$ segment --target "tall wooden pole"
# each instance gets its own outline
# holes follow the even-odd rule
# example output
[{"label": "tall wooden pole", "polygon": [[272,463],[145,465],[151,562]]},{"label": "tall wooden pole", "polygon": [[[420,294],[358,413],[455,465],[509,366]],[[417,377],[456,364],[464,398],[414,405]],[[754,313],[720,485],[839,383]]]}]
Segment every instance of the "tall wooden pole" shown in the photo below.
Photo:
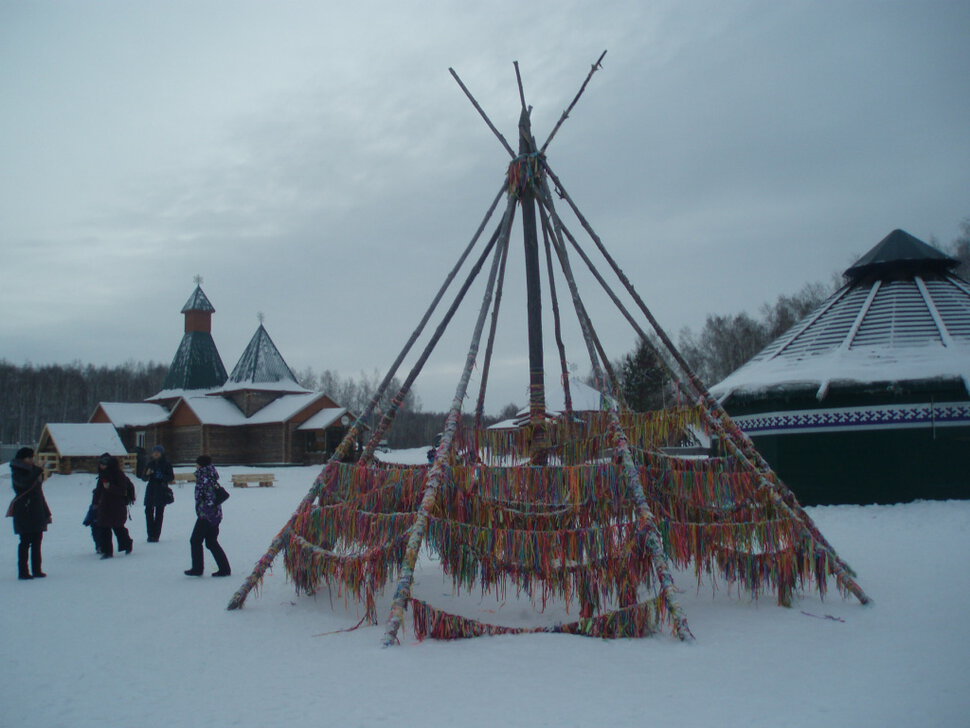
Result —
[{"label": "tall wooden pole", "polygon": [[628,440],[619,418],[617,401],[613,395],[612,384],[605,379],[598,360],[599,355],[592,334],[593,329],[588,314],[579,294],[578,287],[572,272],[563,238],[547,182],[543,178],[540,189],[540,201],[551,213],[553,225],[552,245],[559,259],[560,265],[571,295],[589,355],[592,368],[598,381],[606,383],[605,400],[609,412],[611,438],[622,468],[623,480],[629,494],[636,505],[640,527],[646,537],[645,544],[650,552],[652,565],[657,582],[658,594],[664,604],[672,624],[675,636],[682,640],[693,639],[686,617],[675,598],[676,589],[658,526],[658,522],[649,505],[638,470],[630,451]]},{"label": "tall wooden pole", "polygon": [[[376,408],[404,359],[420,335],[474,247],[480,238],[502,197],[507,195],[507,184],[503,184],[480,223],[472,238],[447,276],[417,326],[391,366],[368,405],[359,415],[324,468],[317,477],[312,486],[290,518],[271,543],[268,549],[256,564],[250,574],[232,597],[227,608],[233,610],[241,608],[250,592],[261,583],[264,575],[286,543],[296,518],[318,497],[323,486],[327,467],[340,462],[351,452],[364,425]],[[464,293],[459,293],[459,298],[463,298]]]},{"label": "tall wooden pole", "polygon": [[519,157],[512,163],[519,165],[518,181],[519,185],[517,192],[522,214],[525,260],[529,364],[529,398],[530,422],[535,430],[534,446],[542,446],[542,432],[545,416],[544,373],[542,327],[542,305],[537,218],[536,218],[534,181],[531,177],[531,171],[541,169],[536,158],[536,149],[528,109],[522,108],[519,124]]},{"label": "tall wooden pole", "polygon": [[442,483],[447,479],[446,462],[454,441],[470,377],[475,364],[482,335],[504,249],[508,244],[515,203],[514,198],[510,195],[497,248],[495,252],[483,300],[467,354],[466,361],[445,425],[442,438],[430,470],[415,521],[408,530],[408,538],[399,579],[392,603],[383,641],[385,647],[398,643],[397,634],[403,623],[404,613],[411,596],[415,568],[420,549],[426,535],[428,523]]},{"label": "tall wooden pole", "polygon": [[[563,186],[560,180],[543,160],[544,169],[556,187],[557,193],[569,206],[595,245],[653,328],[658,337],[679,367],[683,377],[675,375],[675,379],[691,389],[703,405],[710,424],[734,455],[743,455],[751,462],[773,501],[791,512],[806,530],[817,549],[823,550],[829,558],[829,570],[841,586],[851,593],[863,604],[869,604],[871,599],[853,578],[855,573],[834,549],[799,503],[792,492],[778,477],[747,435],[733,421],[721,405],[710,393],[693,371],[637,292],[625,274],[609,253],[598,236]],[[668,371],[673,372],[662,355],[659,359]],[[642,338],[644,342],[653,349],[648,338]],[[552,211],[553,220],[558,220],[558,216]],[[547,195],[543,202],[552,197]]]}]

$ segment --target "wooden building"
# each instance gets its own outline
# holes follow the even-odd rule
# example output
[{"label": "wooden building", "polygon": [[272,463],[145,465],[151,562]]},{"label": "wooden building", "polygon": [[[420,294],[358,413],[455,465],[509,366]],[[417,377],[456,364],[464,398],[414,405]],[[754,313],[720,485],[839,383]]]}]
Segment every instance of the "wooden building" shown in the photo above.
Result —
[{"label": "wooden building", "polygon": [[155,445],[161,443],[163,437],[161,433],[168,425],[169,411],[161,405],[150,403],[131,403],[101,402],[88,421],[92,423],[107,423],[112,424],[128,452],[135,452],[139,449],[148,450]]},{"label": "wooden building", "polygon": [[100,403],[89,421],[113,424],[129,451],[163,445],[173,463],[191,463],[201,453],[209,454],[217,464],[305,464],[325,462],[353,422],[353,415],[323,392],[311,392],[301,386],[261,322],[232,372],[227,376],[211,333],[211,319],[215,309],[198,285],[181,312],[185,317],[185,332],[161,391],[142,403]]},{"label": "wooden building", "polygon": [[970,284],[950,272],[958,262],[903,231],[896,229],[845,272],[846,284],[819,307],[711,390],[804,504],[889,503],[920,499],[970,498]]},{"label": "wooden building", "polygon": [[124,468],[134,469],[134,456],[130,455],[112,426],[99,423],[48,423],[44,428],[35,452],[35,463],[46,471],[67,474],[77,471],[95,473],[98,469],[98,458],[105,453],[118,457]]}]

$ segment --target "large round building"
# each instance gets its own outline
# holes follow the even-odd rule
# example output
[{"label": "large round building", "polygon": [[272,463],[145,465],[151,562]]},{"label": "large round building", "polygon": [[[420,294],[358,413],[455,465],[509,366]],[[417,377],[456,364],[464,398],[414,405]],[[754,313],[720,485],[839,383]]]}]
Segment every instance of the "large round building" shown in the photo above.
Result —
[{"label": "large round building", "polygon": [[846,284],[823,304],[711,390],[804,504],[898,502],[921,498],[970,498],[970,285],[952,272],[959,262],[903,231],[896,229],[845,272]]}]

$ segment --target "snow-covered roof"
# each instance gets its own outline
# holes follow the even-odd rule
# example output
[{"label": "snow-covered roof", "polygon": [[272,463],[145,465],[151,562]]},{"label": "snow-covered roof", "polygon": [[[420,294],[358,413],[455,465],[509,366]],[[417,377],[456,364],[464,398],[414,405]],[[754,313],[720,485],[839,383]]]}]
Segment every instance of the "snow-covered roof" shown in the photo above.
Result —
[{"label": "snow-covered roof", "polygon": [[231,373],[226,384],[225,391],[247,388],[265,389],[262,384],[281,384],[288,385],[298,391],[307,391],[297,384],[295,376],[288,366],[261,322]]},{"label": "snow-covered roof", "polygon": [[[210,395],[216,395],[226,393],[237,392],[245,390],[267,392],[300,393],[307,393],[311,391],[308,390],[292,380],[273,382],[255,382],[251,380],[242,380],[244,381],[233,382],[229,381],[223,386],[210,391]],[[194,396],[197,392],[190,393]]]},{"label": "snow-covered roof", "polygon": [[144,403],[101,402],[99,404],[115,428],[124,427],[136,427],[153,425],[166,421],[169,416],[168,410],[158,404]]},{"label": "snow-covered roof", "polygon": [[[127,450],[119,438],[114,426],[109,423],[48,423],[45,428],[45,434],[49,434],[55,448],[60,455],[73,457],[96,456],[106,452],[113,456],[122,456],[127,454]],[[42,434],[42,446],[45,439]]]},{"label": "snow-covered roof", "polygon": [[183,307],[181,312],[186,313],[192,311],[211,312],[215,312],[214,307],[204,293],[198,284]]},{"label": "snow-covered roof", "polygon": [[[962,379],[970,392],[970,284],[947,272],[951,259],[902,231],[895,231],[846,272],[849,283],[739,369],[710,389],[713,395],[722,399],[736,392],[754,393],[770,389],[817,387],[820,399],[834,382],[892,382],[943,379]],[[894,250],[902,257],[891,258]]]},{"label": "snow-covered roof", "polygon": [[[577,379],[570,378],[569,385],[573,411],[597,411],[602,409],[602,396],[599,391]],[[565,400],[565,391],[558,376],[553,378],[546,375],[545,382],[545,403],[547,414],[554,415],[560,414],[566,409]],[[517,417],[521,417],[530,413],[527,405],[518,411]]]},{"label": "snow-covered roof", "polygon": [[347,414],[347,409],[343,407],[338,407],[334,408],[324,408],[310,418],[297,429],[300,430],[310,430],[325,429],[331,425],[344,415]]},{"label": "snow-covered roof", "polygon": [[904,350],[881,347],[856,348],[849,350],[838,349],[799,359],[778,358],[762,361],[751,361],[710,389],[712,395],[722,400],[732,393],[756,394],[770,390],[797,390],[813,388],[821,398],[832,384],[852,383],[961,380],[970,392],[970,345],[963,344],[947,348],[929,346]]},{"label": "snow-covered roof", "polygon": [[514,429],[520,426],[520,419],[507,419],[492,424],[486,429]]},{"label": "snow-covered roof", "polygon": [[194,396],[186,397],[182,400],[196,415],[202,424],[226,426],[239,426],[276,423],[287,421],[325,395],[321,393],[305,393],[284,395],[257,411],[249,418],[232,402],[222,397],[206,396]]},{"label": "snow-covered roof", "polygon": [[222,391],[221,387],[193,390],[181,388],[165,389],[146,399],[146,403],[150,403],[159,401],[202,396],[215,393],[216,395]]},{"label": "snow-covered roof", "polygon": [[[576,379],[570,379],[569,384],[573,411],[598,411],[602,409],[602,396],[599,391]],[[565,392],[560,381],[557,377],[554,384],[552,379],[547,376],[545,380],[546,384],[545,397],[546,413],[548,417],[553,418],[559,417],[565,410]],[[516,413],[516,417],[491,424],[488,429],[514,429],[527,424],[530,410],[527,404]]]}]

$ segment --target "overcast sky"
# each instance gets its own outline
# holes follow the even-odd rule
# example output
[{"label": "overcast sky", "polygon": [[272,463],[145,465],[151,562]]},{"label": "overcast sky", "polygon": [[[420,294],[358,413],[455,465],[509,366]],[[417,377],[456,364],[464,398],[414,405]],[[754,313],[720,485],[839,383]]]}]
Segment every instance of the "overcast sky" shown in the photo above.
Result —
[{"label": "overcast sky", "polygon": [[[232,367],[265,311],[267,328],[293,369],[332,369],[347,375],[387,368],[498,190],[509,159],[447,72],[452,65],[513,145],[519,106],[512,61],[519,60],[540,144],[602,50],[610,51],[580,103],[548,151],[549,162],[668,331],[701,327],[707,312],[754,312],[764,302],[840,271],[898,226],[927,241],[949,244],[970,210],[970,2],[355,2],[9,2],[0,3],[0,356],[16,363],[171,361],[182,333],[182,307],[199,273],[216,310],[213,334],[228,369]],[[520,246],[512,254],[489,410],[527,399]],[[426,409],[443,409],[450,402],[471,331],[472,311],[460,318],[415,388]],[[634,332],[591,291],[590,305],[608,352],[617,357],[633,346]],[[567,332],[571,361],[583,373],[589,365],[574,326]]]}]

